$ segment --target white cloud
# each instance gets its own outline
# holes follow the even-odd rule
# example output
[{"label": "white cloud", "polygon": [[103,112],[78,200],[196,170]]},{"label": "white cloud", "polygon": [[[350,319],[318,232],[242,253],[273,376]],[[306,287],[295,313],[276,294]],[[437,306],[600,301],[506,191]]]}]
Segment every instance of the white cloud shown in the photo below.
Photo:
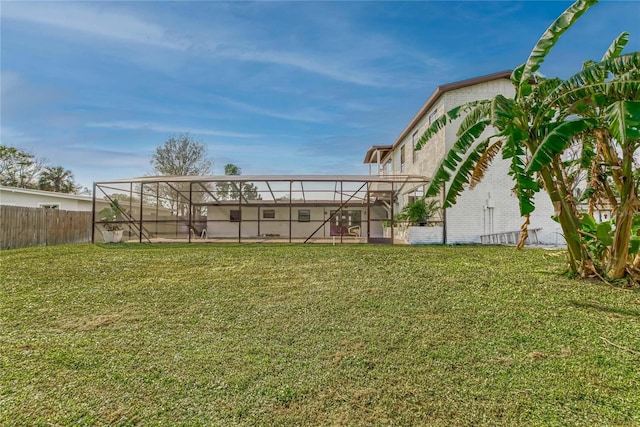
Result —
[{"label": "white cloud", "polygon": [[146,22],[131,15],[104,10],[104,8],[90,7],[76,3],[64,2],[3,2],[2,11],[2,19],[19,21],[45,25],[71,32],[79,32],[94,36],[123,41],[155,46],[164,48],[184,50],[188,45],[167,36],[165,29],[155,24]]},{"label": "white cloud", "polygon": [[212,99],[218,102],[238,110],[251,113],[258,115],[286,120],[295,121],[314,123],[321,123],[329,121],[335,118],[334,116],[316,109],[308,108],[302,110],[298,109],[294,112],[283,112],[272,109],[263,108],[252,104],[245,103],[221,96],[212,96]]},{"label": "white cloud", "polygon": [[[198,25],[170,27],[151,20],[142,18],[139,10],[125,9],[116,3],[101,2],[86,4],[71,2],[3,2],[2,21],[13,21],[50,27],[59,31],[63,36],[74,35],[78,33],[112,42],[150,46],[181,51],[204,59],[208,57],[253,63],[270,64],[301,70],[337,81],[372,87],[395,87],[404,85],[402,81],[370,64],[385,58],[402,56],[427,65],[438,66],[438,61],[423,54],[418,56],[411,50],[405,50],[402,45],[391,39],[370,33],[365,37],[353,37],[359,35],[348,29],[339,29],[346,32],[340,39],[357,39],[358,44],[336,45],[336,40],[320,41],[313,47],[294,43],[286,46],[277,40],[271,45],[252,28],[253,23],[241,20],[234,26],[224,22],[216,22],[214,26],[203,27]],[[134,56],[135,60],[156,68],[173,63],[165,58],[157,59],[147,52],[143,55]],[[312,22],[309,33],[319,32],[320,23]],[[85,38],[75,37],[75,41],[84,43]],[[184,19],[178,15],[177,20]]]},{"label": "white cloud", "polygon": [[344,57],[326,57],[314,56],[309,52],[304,52],[300,53],[292,52],[269,50],[258,50],[241,47],[234,48],[222,48],[215,51],[215,54],[219,56],[237,60],[261,63],[276,64],[300,69],[309,72],[321,75],[339,81],[367,86],[387,86],[389,83],[379,78],[380,73],[370,73],[362,70],[352,64],[349,64]]},{"label": "white cloud", "polygon": [[186,126],[170,126],[162,124],[148,122],[128,121],[112,121],[110,122],[92,122],[84,124],[86,127],[115,129],[128,130],[148,130],[156,132],[179,134],[185,131],[195,135],[201,135],[227,137],[240,138],[257,138],[262,136],[259,134],[225,131],[213,129],[193,128]]},{"label": "white cloud", "polygon": [[26,148],[30,150],[29,145],[34,143],[39,140],[17,129],[3,125],[0,128],[0,143],[4,145],[15,147],[19,147]]}]

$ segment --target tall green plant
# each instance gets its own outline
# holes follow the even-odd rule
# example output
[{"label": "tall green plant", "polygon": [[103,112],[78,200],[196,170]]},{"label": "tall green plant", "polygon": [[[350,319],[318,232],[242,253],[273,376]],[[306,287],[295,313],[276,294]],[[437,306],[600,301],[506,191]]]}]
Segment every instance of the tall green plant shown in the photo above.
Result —
[{"label": "tall green plant", "polygon": [[433,217],[440,209],[438,200],[427,200],[422,197],[411,202],[404,206],[401,212],[397,215],[396,219],[403,221],[407,221],[412,225],[423,225],[427,223],[431,217]]},{"label": "tall green plant", "polygon": [[105,230],[110,231],[115,231],[124,229],[120,223],[121,217],[124,213],[124,209],[120,205],[118,199],[114,198],[111,201],[109,206],[104,208],[98,212],[100,219]]},{"label": "tall green plant", "polygon": [[[541,78],[536,72],[561,35],[596,1],[578,0],[553,22],[535,46],[526,62],[513,71],[511,78],[516,93],[512,99],[499,95],[492,99],[477,101],[454,108],[435,121],[419,140],[417,149],[427,144],[433,135],[453,120],[464,117],[459,127],[456,140],[437,170],[425,196],[435,196],[449,183],[444,203],[445,208],[455,203],[457,197],[468,185],[472,187],[478,183],[499,151],[509,163],[509,174],[514,182],[514,191],[518,198],[521,215],[525,217],[523,232],[525,236],[529,215],[535,208],[532,197],[543,188],[549,196],[567,243],[570,267],[573,272],[588,275],[594,273],[600,267],[593,264],[594,256],[584,241],[581,217],[573,194],[566,163],[562,156],[566,149],[577,141],[583,141],[583,155],[578,168],[592,169],[599,157],[587,155],[596,145],[589,145],[586,136],[599,135],[609,156],[619,151],[609,137],[611,124],[623,120],[625,124],[615,138],[619,141],[627,141],[637,118],[634,101],[640,95],[640,53],[619,56],[628,37],[624,34],[613,42],[600,63],[586,62],[584,69],[568,80]],[[610,164],[607,172],[621,182],[632,172],[632,163],[626,162],[627,167]],[[624,221],[616,224],[616,233],[620,230],[620,256],[626,260],[622,236],[629,228]],[[628,147],[628,160],[632,159],[636,146],[632,143]],[[628,184],[626,192],[630,194],[637,185]],[[481,138],[485,131],[491,131],[490,136]]]},{"label": "tall green plant", "polygon": [[618,144],[622,152],[621,171],[621,182],[619,196],[619,204],[616,214],[616,227],[611,260],[608,275],[614,278],[621,278],[625,273],[626,268],[634,216],[639,207],[636,191],[637,184],[634,180],[633,167],[634,155],[640,146],[640,101],[618,101],[607,107],[605,114],[609,121],[611,134]]}]

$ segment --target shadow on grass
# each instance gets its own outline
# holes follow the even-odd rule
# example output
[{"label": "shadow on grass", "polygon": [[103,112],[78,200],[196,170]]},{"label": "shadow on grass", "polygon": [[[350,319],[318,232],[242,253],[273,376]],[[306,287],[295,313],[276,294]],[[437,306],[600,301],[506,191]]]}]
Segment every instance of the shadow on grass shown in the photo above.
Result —
[{"label": "shadow on grass", "polygon": [[640,311],[636,311],[626,310],[604,306],[599,304],[574,301],[570,301],[571,305],[578,308],[588,309],[592,309],[597,310],[602,312],[616,314],[624,316],[630,316],[640,318]]}]

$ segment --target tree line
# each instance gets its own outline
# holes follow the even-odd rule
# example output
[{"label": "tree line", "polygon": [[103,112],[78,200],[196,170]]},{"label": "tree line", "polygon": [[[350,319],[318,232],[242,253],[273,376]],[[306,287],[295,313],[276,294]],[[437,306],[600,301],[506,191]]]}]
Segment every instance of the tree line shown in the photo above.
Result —
[{"label": "tree line", "polygon": [[[89,193],[89,190],[76,183],[72,172],[62,166],[49,166],[46,159],[40,158],[28,151],[9,146],[0,145],[0,185],[10,187],[41,190],[72,194]],[[196,140],[187,132],[178,136],[169,137],[162,145],[157,147],[151,158],[152,174],[163,176],[200,176],[212,174],[213,161],[209,158],[207,146],[201,142]],[[243,184],[241,188],[235,188],[231,183],[218,183],[215,190],[217,198],[224,200],[237,200],[240,194],[246,199],[253,200],[261,198],[255,185],[250,183]],[[230,163],[224,166],[224,174],[232,176],[242,175],[241,168],[234,164]],[[167,194],[169,198],[173,197]]]},{"label": "tree line", "polygon": [[17,148],[3,145],[0,145],[0,185],[4,186],[77,194],[83,191],[82,187],[76,183],[72,172],[62,166],[50,166],[45,159],[38,158],[33,154]]}]

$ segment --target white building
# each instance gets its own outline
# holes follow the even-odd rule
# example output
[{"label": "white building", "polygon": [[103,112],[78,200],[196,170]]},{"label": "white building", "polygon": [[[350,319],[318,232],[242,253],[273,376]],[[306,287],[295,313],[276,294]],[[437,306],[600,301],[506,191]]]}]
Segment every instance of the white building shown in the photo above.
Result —
[{"label": "white building", "polygon": [[[457,106],[476,100],[490,99],[500,94],[510,98],[515,94],[510,78],[510,70],[448,84],[438,87],[391,145],[370,147],[363,162],[370,164],[370,173],[382,175],[422,175],[428,180],[432,179],[445,154],[454,144],[461,119],[449,124],[418,151],[413,148],[430,124],[445,112]],[[520,216],[517,197],[512,193],[513,183],[508,173],[509,162],[498,155],[485,175],[483,181],[472,190],[467,189],[458,197],[456,205],[447,209],[443,217],[444,231],[423,230],[431,236],[417,237],[418,241],[454,244],[461,243],[513,243],[523,221]],[[536,238],[541,244],[564,244],[559,224],[552,220],[553,206],[543,190],[535,197],[536,210],[530,215],[530,242]],[[410,198],[423,195],[424,188],[405,188],[402,196],[396,200],[394,211],[398,213]]]},{"label": "white building", "polygon": [[[28,207],[54,209],[74,211],[92,211],[93,205],[93,198],[88,196],[53,192],[12,187],[0,186],[0,205]],[[101,205],[98,210],[107,205],[104,201],[97,200],[97,203]]]}]

